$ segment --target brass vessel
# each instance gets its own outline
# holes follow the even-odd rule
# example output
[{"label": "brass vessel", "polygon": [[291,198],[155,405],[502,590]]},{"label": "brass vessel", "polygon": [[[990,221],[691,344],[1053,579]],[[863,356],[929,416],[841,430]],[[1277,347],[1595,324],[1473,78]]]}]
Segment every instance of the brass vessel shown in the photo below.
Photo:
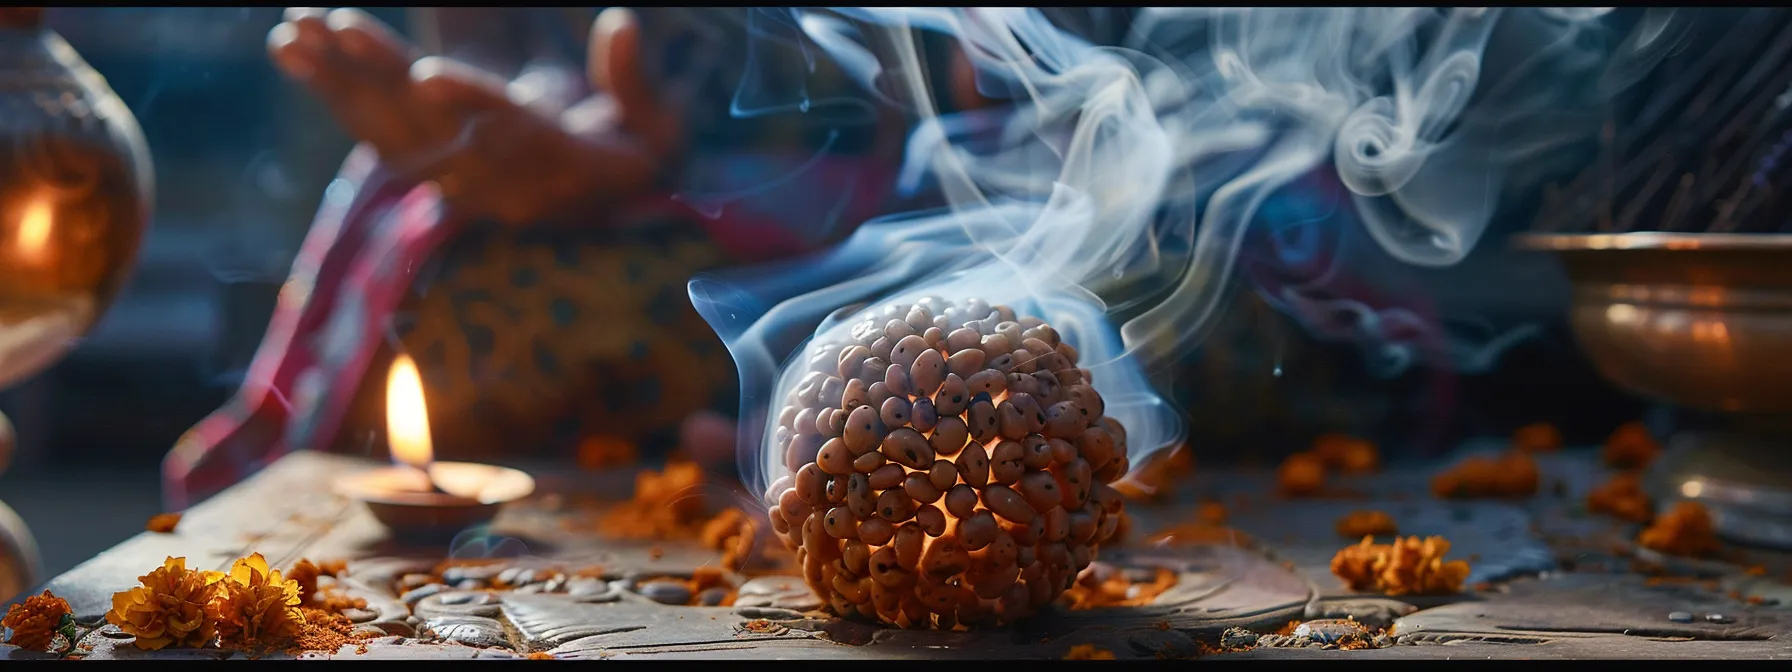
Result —
[{"label": "brass vessel", "polygon": [[1520,249],[1550,252],[1560,259],[1572,285],[1569,323],[1582,349],[1604,377],[1632,392],[1679,406],[1721,413],[1730,423],[1719,430],[1682,432],[1669,438],[1665,455],[1653,465],[1646,484],[1663,507],[1679,499],[1699,500],[1712,509],[1720,533],[1737,541],[1792,548],[1792,235],[1632,233],[1611,235],[1524,235],[1514,239]]},{"label": "brass vessel", "polygon": [[[149,224],[153,191],[151,159],[137,121],[105,81],[57,34],[42,25],[42,8],[0,8],[0,387],[9,386],[40,371],[64,356],[94,324],[123,287]],[[35,543],[21,521],[0,502],[0,600],[38,581]],[[10,425],[0,448],[0,464],[12,450]]]},{"label": "brass vessel", "polygon": [[0,387],[11,385],[57,361],[91,327],[123,286],[150,221],[153,177],[149,154],[136,120],[107,84],[58,34],[42,27],[36,14],[14,7],[0,14]]}]

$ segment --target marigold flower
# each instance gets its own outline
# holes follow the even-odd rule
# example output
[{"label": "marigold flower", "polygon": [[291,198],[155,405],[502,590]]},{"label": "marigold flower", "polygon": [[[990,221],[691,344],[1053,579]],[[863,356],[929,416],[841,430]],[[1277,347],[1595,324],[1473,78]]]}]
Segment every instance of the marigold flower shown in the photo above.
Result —
[{"label": "marigold flower", "polygon": [[1497,456],[1475,456],[1467,458],[1450,469],[1434,476],[1431,483],[1434,496],[1442,499],[1521,498],[1533,496],[1539,487],[1540,473],[1538,466],[1528,452],[1510,450]]},{"label": "marigold flower", "polygon": [[1613,516],[1625,520],[1638,523],[1649,522],[1654,515],[1654,507],[1643,488],[1639,474],[1631,471],[1614,475],[1610,480],[1594,489],[1588,494],[1586,502],[1588,510]]},{"label": "marigold flower", "polygon": [[1696,557],[1709,555],[1719,550],[1721,545],[1716,535],[1714,521],[1708,510],[1700,503],[1692,501],[1681,501],[1657,518],[1653,524],[1640,533],[1637,540],[1639,545],[1665,554],[1689,557]]},{"label": "marigold flower", "polygon": [[1375,445],[1367,440],[1340,434],[1328,434],[1317,438],[1312,447],[1311,454],[1319,458],[1328,469],[1334,469],[1347,474],[1360,474],[1372,472],[1379,467],[1379,452]]},{"label": "marigold flower", "polygon": [[1648,465],[1661,451],[1661,447],[1647,427],[1640,422],[1633,421],[1620,426],[1608,437],[1601,456],[1608,466],[1620,469],[1639,469]]},{"label": "marigold flower", "polygon": [[738,570],[743,568],[749,560],[757,533],[757,524],[742,511],[731,507],[722,511],[714,518],[706,524],[702,532],[702,542],[708,548],[722,552],[722,564],[730,570]]},{"label": "marigold flower", "polygon": [[1148,605],[1159,596],[1175,586],[1180,578],[1174,571],[1157,567],[1152,580],[1135,582],[1123,572],[1110,569],[1103,571],[1092,571],[1081,573],[1060,599],[1068,604],[1068,609],[1079,610],[1125,606],[1141,606]]},{"label": "marigold flower", "polygon": [[1511,439],[1513,448],[1525,452],[1552,452],[1560,449],[1563,444],[1563,439],[1559,431],[1553,424],[1546,422],[1538,422],[1523,426],[1514,431]]},{"label": "marigold flower", "polygon": [[170,534],[174,532],[182,518],[182,513],[161,513],[153,516],[146,522],[146,531],[163,534]]},{"label": "marigold flower", "polygon": [[1197,520],[1202,523],[1213,526],[1222,526],[1226,523],[1229,513],[1224,504],[1218,501],[1206,501],[1201,504],[1197,510]]},{"label": "marigold flower", "polygon": [[300,558],[287,574],[287,578],[297,583],[301,605],[311,603],[318,592],[318,580],[322,573],[317,565],[306,559]]},{"label": "marigold flower", "polygon": [[1326,473],[1325,461],[1319,456],[1309,453],[1297,453],[1287,457],[1278,469],[1277,478],[1280,491],[1286,496],[1297,497],[1314,495],[1324,488]]},{"label": "marigold flower", "polygon": [[1064,660],[1115,660],[1115,654],[1110,650],[1099,648],[1091,644],[1081,644],[1072,647],[1065,656]]},{"label": "marigold flower", "polygon": [[1441,537],[1395,539],[1393,544],[1375,544],[1372,537],[1365,536],[1359,544],[1343,548],[1335,555],[1331,565],[1332,572],[1352,590],[1362,592],[1377,592],[1389,595],[1422,594],[1443,594],[1459,592],[1470,570],[1468,563],[1459,560],[1447,561],[1443,559],[1450,547],[1449,542]]},{"label": "marigold flower", "polygon": [[106,613],[106,620],[123,631],[136,637],[134,645],[143,650],[158,650],[169,646],[198,648],[212,643],[216,635],[217,619],[212,603],[221,590],[220,582],[226,577],[222,572],[187,570],[184,558],[167,557],[163,566],[139,577],[141,585],[113,595],[113,608]]},{"label": "marigold flower", "polygon": [[688,462],[670,462],[661,472],[645,468],[637,474],[635,493],[631,500],[607,512],[601,524],[605,532],[618,538],[639,539],[665,539],[700,535],[706,499],[701,492],[704,481],[701,466]]},{"label": "marigold flower", "polygon": [[579,443],[577,457],[581,468],[594,471],[630,465],[638,462],[638,451],[633,443],[619,437],[606,435],[588,436]]},{"label": "marigold flower", "polygon": [[10,608],[0,623],[0,627],[11,631],[6,642],[23,649],[38,651],[49,651],[56,635],[66,627],[72,612],[67,601],[46,590],[39,596],[31,596]]},{"label": "marigold flower", "polygon": [[297,635],[305,619],[300,610],[300,589],[297,581],[283,578],[278,570],[270,568],[262,554],[255,553],[234,563],[218,599],[218,630],[222,644],[239,648],[282,643]]}]

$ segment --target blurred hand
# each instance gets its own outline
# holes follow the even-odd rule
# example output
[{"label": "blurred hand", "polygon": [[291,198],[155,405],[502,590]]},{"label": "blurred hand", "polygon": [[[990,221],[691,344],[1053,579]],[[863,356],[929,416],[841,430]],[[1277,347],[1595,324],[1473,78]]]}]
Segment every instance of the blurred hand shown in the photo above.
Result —
[{"label": "blurred hand", "polygon": [[317,95],[352,136],[371,145],[390,169],[437,185],[445,201],[455,212],[516,225],[589,217],[604,205],[646,191],[680,138],[679,118],[660,104],[642,75],[638,26],[632,11],[610,7],[593,23],[587,76],[596,95],[564,110],[536,73],[511,82],[467,65],[439,57],[423,57],[380,21],[357,9],[292,8],[268,36],[269,53],[279,69]]}]

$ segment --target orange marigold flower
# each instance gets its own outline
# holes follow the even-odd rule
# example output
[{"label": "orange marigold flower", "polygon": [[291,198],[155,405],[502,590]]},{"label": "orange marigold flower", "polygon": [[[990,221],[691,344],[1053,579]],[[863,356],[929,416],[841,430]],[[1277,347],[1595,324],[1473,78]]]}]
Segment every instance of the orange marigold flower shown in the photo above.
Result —
[{"label": "orange marigold flower", "polygon": [[1690,557],[1704,556],[1716,552],[1720,546],[1711,515],[1703,505],[1693,501],[1681,501],[1657,518],[1654,524],[1641,532],[1637,540],[1641,546],[1666,554]]},{"label": "orange marigold flower", "polygon": [[161,513],[153,516],[146,522],[146,531],[164,534],[173,533],[182,518],[182,513]]},{"label": "orange marigold flower", "polygon": [[704,478],[701,466],[690,462],[670,462],[661,472],[643,468],[637,475],[633,499],[607,512],[602,521],[602,531],[619,538],[638,539],[665,539],[694,536],[702,531],[697,526],[703,521],[706,499],[703,495]]},{"label": "orange marigold flower", "polygon": [[1536,463],[1529,454],[1519,451],[1509,451],[1496,457],[1474,456],[1465,459],[1450,469],[1435,476],[1432,481],[1432,489],[1435,496],[1445,499],[1503,498],[1521,498],[1533,496],[1539,488],[1540,473]]},{"label": "orange marigold flower", "polygon": [[184,558],[167,557],[162,566],[138,578],[141,585],[113,595],[113,607],[105,615],[106,620],[126,633],[135,636],[135,647],[146,650],[158,650],[169,646],[195,648],[211,644],[216,636],[217,616],[211,605],[222,588],[219,584],[225,577],[224,573],[186,569]]},{"label": "orange marigold flower", "polygon": [[722,564],[729,569],[738,571],[744,567],[750,558],[758,528],[756,523],[741,510],[733,507],[724,510],[706,524],[701,534],[703,544],[708,548],[722,552]]},{"label": "orange marigold flower", "polygon": [[1315,440],[1311,453],[1318,457],[1327,467],[1348,474],[1360,474],[1374,471],[1379,465],[1379,453],[1375,445],[1367,440],[1340,434],[1327,434]]},{"label": "orange marigold flower", "polygon": [[305,620],[300,610],[300,588],[296,581],[284,578],[278,570],[271,569],[260,552],[234,562],[217,603],[219,637],[222,644],[236,648],[248,648],[281,644],[296,636]]},{"label": "orange marigold flower", "polygon": [[1443,594],[1460,592],[1470,569],[1466,561],[1443,561],[1451,545],[1442,537],[1434,536],[1423,539],[1411,537],[1396,540],[1391,544],[1375,544],[1372,537],[1364,537],[1360,543],[1340,550],[1331,563],[1332,572],[1352,590],[1362,592],[1375,592],[1391,595],[1416,594]]},{"label": "orange marigold flower", "polygon": [[1588,494],[1586,502],[1588,510],[1613,516],[1625,520],[1638,523],[1648,522],[1653,516],[1653,505],[1642,487],[1640,476],[1632,471],[1614,475],[1609,481],[1597,487]]},{"label": "orange marigold flower", "polygon": [[1178,581],[1178,575],[1169,569],[1157,568],[1151,582],[1133,582],[1121,571],[1093,571],[1080,574],[1060,599],[1067,603],[1070,610],[1081,610],[1126,606],[1139,606],[1148,605],[1160,595],[1174,587]]},{"label": "orange marigold flower", "polygon": [[1216,501],[1206,501],[1199,506],[1197,512],[1197,520],[1202,523],[1213,526],[1222,526],[1226,523],[1228,516],[1228,511],[1222,502]]},{"label": "orange marigold flower", "polygon": [[71,609],[67,601],[46,590],[41,595],[28,597],[23,601],[12,606],[0,621],[0,627],[11,632],[6,642],[23,649],[38,651],[49,651],[56,635],[64,633],[65,639],[69,634],[61,632],[68,626],[68,620],[71,616]]},{"label": "orange marigold flower", "polygon": [[631,442],[619,437],[608,435],[595,435],[584,438],[578,445],[577,456],[580,467],[587,470],[599,470],[633,464],[638,460],[637,447]]},{"label": "orange marigold flower", "polygon": [[1278,468],[1277,477],[1279,488],[1283,495],[1295,497],[1316,494],[1325,486],[1325,462],[1318,456],[1308,453],[1297,453],[1286,458]]},{"label": "orange marigold flower", "polygon": [[1621,469],[1642,468],[1652,461],[1662,448],[1646,427],[1640,422],[1633,421],[1620,426],[1609,436],[1605,444],[1602,455],[1604,462],[1611,467]]},{"label": "orange marigold flower", "polygon": [[1552,452],[1560,449],[1563,444],[1563,439],[1559,431],[1553,424],[1546,422],[1537,422],[1520,427],[1513,432],[1511,442],[1514,449],[1526,452]]},{"label": "orange marigold flower", "polygon": [[1091,644],[1081,644],[1072,647],[1064,657],[1065,660],[1115,660],[1115,654],[1110,650],[1099,648]]},{"label": "orange marigold flower", "polygon": [[322,573],[317,565],[307,559],[301,558],[286,575],[289,580],[293,581],[297,584],[301,604],[310,604],[318,593],[318,580]]}]

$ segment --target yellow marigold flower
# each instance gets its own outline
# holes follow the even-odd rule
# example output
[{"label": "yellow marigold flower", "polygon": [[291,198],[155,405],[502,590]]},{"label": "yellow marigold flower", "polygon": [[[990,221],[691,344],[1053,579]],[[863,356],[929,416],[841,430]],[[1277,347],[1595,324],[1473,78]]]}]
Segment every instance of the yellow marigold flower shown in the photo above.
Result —
[{"label": "yellow marigold flower", "polygon": [[1116,660],[1115,654],[1110,650],[1099,648],[1091,644],[1081,644],[1072,647],[1064,657],[1065,660]]},{"label": "yellow marigold flower", "polygon": [[197,648],[211,644],[216,635],[217,617],[211,606],[221,588],[222,572],[187,570],[184,558],[167,557],[163,566],[139,578],[141,586],[113,594],[113,608],[106,613],[106,620],[136,638],[134,643],[139,649],[156,650],[171,646]]},{"label": "yellow marigold flower", "polygon": [[255,553],[234,563],[219,597],[217,607],[219,636],[223,645],[239,648],[283,643],[296,635],[305,618],[300,610],[300,587],[297,581],[284,578],[277,569],[271,569],[263,556]]},{"label": "yellow marigold flower", "polygon": [[55,596],[47,590],[40,595],[27,597],[23,602],[13,605],[0,622],[0,627],[12,631],[7,642],[23,649],[39,651],[49,651],[56,635],[67,627],[72,610],[66,600]]},{"label": "yellow marigold flower", "polygon": [[307,559],[301,558],[291,569],[286,576],[298,585],[301,605],[311,603],[318,590],[318,580],[322,573],[317,565]]}]

